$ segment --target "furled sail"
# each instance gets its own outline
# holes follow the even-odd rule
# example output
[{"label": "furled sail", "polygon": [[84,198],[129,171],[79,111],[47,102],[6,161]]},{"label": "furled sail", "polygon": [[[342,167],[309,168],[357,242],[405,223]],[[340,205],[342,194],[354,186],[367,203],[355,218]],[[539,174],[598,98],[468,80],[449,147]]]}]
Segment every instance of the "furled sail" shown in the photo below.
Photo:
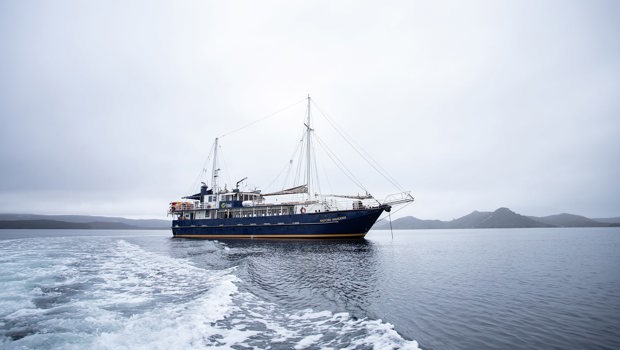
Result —
[{"label": "furled sail", "polygon": [[358,200],[366,199],[370,199],[374,197],[368,193],[364,195],[347,195],[329,194],[324,196],[329,197],[334,197],[352,199],[360,199]]},{"label": "furled sail", "polygon": [[264,196],[286,195],[291,194],[308,193],[308,190],[307,185],[300,185],[302,186],[298,186],[280,191],[266,194],[262,194]]}]

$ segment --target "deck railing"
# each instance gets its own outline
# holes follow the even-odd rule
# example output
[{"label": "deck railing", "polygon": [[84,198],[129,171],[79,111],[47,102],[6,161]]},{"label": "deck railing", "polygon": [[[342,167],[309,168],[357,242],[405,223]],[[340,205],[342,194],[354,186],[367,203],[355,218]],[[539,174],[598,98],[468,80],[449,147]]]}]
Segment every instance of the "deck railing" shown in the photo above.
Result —
[{"label": "deck railing", "polygon": [[[371,207],[376,207],[379,203],[373,199],[362,199],[358,200],[346,199],[339,199],[331,197],[332,198],[324,198],[321,200],[301,201],[261,203],[257,203],[251,207],[245,207],[245,209],[273,206],[289,205],[298,206],[319,205],[325,208],[321,210],[327,210],[331,211],[336,210],[342,210],[361,209]],[[191,210],[220,209],[215,202],[209,202],[201,203],[197,201],[195,202],[172,202],[169,207],[168,214]],[[386,204],[391,204],[403,201],[402,197],[396,200],[393,199]],[[410,200],[404,199],[405,202]],[[242,208],[234,208],[238,210]],[[224,209],[231,209],[229,208],[221,208]]]}]

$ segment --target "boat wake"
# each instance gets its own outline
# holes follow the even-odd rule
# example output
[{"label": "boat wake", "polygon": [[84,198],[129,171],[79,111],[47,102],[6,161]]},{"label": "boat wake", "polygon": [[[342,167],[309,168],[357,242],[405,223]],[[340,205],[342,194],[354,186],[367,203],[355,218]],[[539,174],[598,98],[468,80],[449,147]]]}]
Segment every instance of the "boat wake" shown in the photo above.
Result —
[{"label": "boat wake", "polygon": [[[316,348],[351,349],[369,348],[386,349],[417,349],[417,342],[403,339],[390,324],[378,320],[356,319],[346,313],[333,313],[329,311],[299,310],[295,312],[285,311],[275,303],[267,302],[248,292],[241,292],[237,285],[244,283],[235,275],[236,269],[207,270],[186,259],[173,258],[147,250],[126,240],[102,241],[97,239],[83,240],[61,237],[42,240],[26,239],[0,242],[0,280],[5,287],[0,292],[0,346],[7,349],[42,348],[144,349],[163,348],[293,348],[297,349]],[[211,243],[219,249],[225,249],[215,243]]]}]

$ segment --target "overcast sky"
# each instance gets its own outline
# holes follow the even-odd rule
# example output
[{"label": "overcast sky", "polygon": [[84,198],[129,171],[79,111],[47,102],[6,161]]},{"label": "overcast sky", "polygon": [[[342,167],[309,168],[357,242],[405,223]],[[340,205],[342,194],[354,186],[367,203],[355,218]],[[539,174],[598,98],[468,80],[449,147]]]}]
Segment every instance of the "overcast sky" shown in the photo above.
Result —
[{"label": "overcast sky", "polygon": [[[194,192],[214,138],[304,99],[308,92],[322,111],[341,126],[405,188],[412,190],[417,202],[398,213],[426,219],[452,219],[476,210],[493,210],[504,205],[521,214],[541,216],[565,212],[595,217],[620,216],[620,1],[303,1],[0,1],[0,213],[84,214],[149,218],[163,218],[169,202]],[[301,133],[305,107],[303,101],[270,119],[221,139],[228,186],[248,175],[247,185],[267,189],[287,163]],[[374,195],[380,198],[397,190],[361,160],[329,129],[317,109],[314,128]],[[350,189],[335,176],[330,178],[331,192]]]}]

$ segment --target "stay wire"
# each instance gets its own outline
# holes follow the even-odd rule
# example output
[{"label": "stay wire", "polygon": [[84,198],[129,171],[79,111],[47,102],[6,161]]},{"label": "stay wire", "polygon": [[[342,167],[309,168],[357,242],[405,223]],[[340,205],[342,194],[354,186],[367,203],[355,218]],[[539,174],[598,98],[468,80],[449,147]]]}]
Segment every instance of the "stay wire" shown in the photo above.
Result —
[{"label": "stay wire", "polygon": [[345,175],[361,189],[368,193],[369,192],[357,178],[344,164],[335,154],[321,139],[321,138],[315,135],[317,142],[322,148],[328,156],[334,163]]},{"label": "stay wire", "polygon": [[[217,137],[222,138],[229,135],[237,132],[247,128],[261,122],[273,117],[307,100],[307,98],[303,98],[289,105],[259,119],[251,122],[245,125],[227,132]],[[207,172],[207,163],[211,158],[212,154],[213,155],[215,143],[212,146],[208,156],[202,168],[197,175],[196,179],[192,185],[192,188],[196,186],[197,182],[202,174]],[[228,178],[231,175],[226,174]],[[227,167],[223,164],[225,169]],[[230,178],[227,179],[230,181]],[[191,191],[191,188],[188,190]]]},{"label": "stay wire", "polygon": [[292,161],[295,157],[298,151],[301,147],[301,144],[297,144],[291,156],[287,161],[283,168],[282,169],[276,177],[270,184],[266,189],[270,189],[280,177],[284,171],[285,170],[287,170],[287,173],[284,179],[283,188],[282,186],[281,191],[285,189],[289,178],[292,166]]},{"label": "stay wire", "polygon": [[[232,170],[229,168],[226,162],[226,158],[223,153],[223,151],[221,145],[220,146],[220,153],[221,157],[220,157],[222,165],[224,176],[227,177],[223,180],[228,180],[228,182],[231,183],[231,187],[233,183],[231,179]],[[227,190],[227,183],[225,181],[224,185]],[[231,189],[228,191],[232,191],[232,187]]]},{"label": "stay wire", "polygon": [[[272,187],[274,184],[281,176],[284,172],[289,166],[289,162],[287,160],[287,162],[281,169],[277,175],[272,181],[266,188],[269,192],[272,192]],[[274,190],[273,192],[275,192]]]},{"label": "stay wire", "polygon": [[[408,202],[398,209],[399,210],[394,211],[394,213],[397,213],[408,206],[414,202]],[[388,215],[387,215],[382,218],[378,219],[375,223],[375,224],[380,222],[384,220],[389,216],[391,221],[391,212],[388,212]]]},{"label": "stay wire", "polygon": [[[314,146],[314,139],[316,139],[316,133],[315,136],[312,140],[311,145],[311,152],[314,156],[312,157],[314,168],[314,173],[316,180],[316,189],[315,193],[321,193],[321,189],[319,172],[317,162],[317,153]],[[310,173],[313,174],[312,170]]]},{"label": "stay wire", "polygon": [[301,152],[302,145],[302,141],[298,142],[292,155],[288,160],[289,164],[289,168],[287,174],[287,175],[283,184],[282,189],[286,189],[287,188],[292,187],[297,184],[297,176],[298,170],[293,177],[291,180],[291,170],[293,169],[294,165],[294,160],[295,160],[297,156],[297,152]]},{"label": "stay wire", "polygon": [[[307,98],[303,98],[266,116],[254,121],[247,124],[241,127],[234,129],[219,136],[218,138],[222,138],[224,137],[242,130],[275,116],[293,107],[302,102],[307,101]],[[194,188],[202,175],[207,173],[207,164],[211,159],[212,154],[213,156],[215,142],[211,147],[209,154],[202,167],[192,184],[188,192],[192,191],[192,188]]]},{"label": "stay wire", "polygon": [[210,161],[214,151],[215,143],[213,143],[207,157],[204,162],[202,167],[198,173],[195,179],[192,183],[190,188],[188,189],[187,193],[191,193],[192,189],[196,188],[197,184],[200,179],[202,175],[207,173],[207,165]]},{"label": "stay wire", "polygon": [[[294,183],[298,183],[302,184],[306,181],[302,181],[301,174],[301,170],[304,158],[303,146],[305,138],[305,134],[303,135],[299,143],[300,154],[298,158],[298,161],[295,174],[293,180]],[[304,177],[305,179],[305,174]]]},{"label": "stay wire", "polygon": [[225,133],[219,136],[219,138],[223,138],[224,137],[242,130],[261,122],[281,113],[291,108],[304,101],[307,101],[307,97],[276,111],[266,116],[233,130]]},{"label": "stay wire", "polygon": [[391,176],[389,174],[381,165],[350,136],[334,121],[325,114],[321,109],[313,100],[312,103],[320,113],[340,135],[361,157],[382,176],[399,190],[404,191],[402,186]]},{"label": "stay wire", "polygon": [[391,214],[392,213],[388,212],[390,227],[392,241],[394,237],[393,236],[393,230],[392,225]]}]

